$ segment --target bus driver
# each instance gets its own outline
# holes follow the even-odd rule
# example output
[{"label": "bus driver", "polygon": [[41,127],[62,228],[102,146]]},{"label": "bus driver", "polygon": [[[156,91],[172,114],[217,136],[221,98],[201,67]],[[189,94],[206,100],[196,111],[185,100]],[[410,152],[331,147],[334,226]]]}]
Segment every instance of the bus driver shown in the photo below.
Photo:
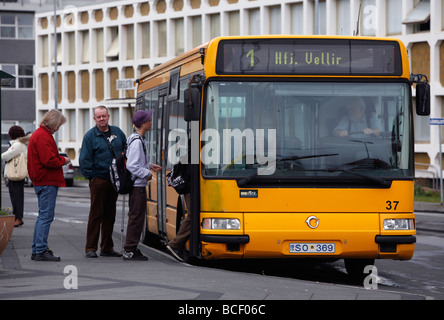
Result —
[{"label": "bus driver", "polygon": [[347,105],[347,115],[343,116],[334,130],[334,135],[338,137],[346,137],[350,136],[357,137],[362,137],[374,135],[376,137],[380,135],[381,131],[381,127],[377,118],[375,114],[373,113],[366,112],[366,107],[365,103],[363,99],[359,97],[355,97],[350,100]]}]

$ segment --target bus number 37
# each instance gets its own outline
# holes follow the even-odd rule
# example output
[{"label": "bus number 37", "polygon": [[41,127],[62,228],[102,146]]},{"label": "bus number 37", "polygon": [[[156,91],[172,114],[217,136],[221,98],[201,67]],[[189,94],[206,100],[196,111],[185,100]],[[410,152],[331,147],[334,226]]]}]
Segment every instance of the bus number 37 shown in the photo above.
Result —
[{"label": "bus number 37", "polygon": [[399,201],[386,201],[387,206],[386,207],[387,210],[397,210],[397,207],[399,203]]}]

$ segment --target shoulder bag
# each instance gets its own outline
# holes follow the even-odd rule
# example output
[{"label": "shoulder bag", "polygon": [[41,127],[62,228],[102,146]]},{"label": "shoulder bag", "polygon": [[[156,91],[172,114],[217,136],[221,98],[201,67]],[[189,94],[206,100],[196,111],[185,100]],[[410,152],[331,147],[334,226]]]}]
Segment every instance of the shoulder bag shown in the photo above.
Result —
[{"label": "shoulder bag", "polygon": [[16,157],[9,161],[6,169],[6,173],[5,173],[7,178],[12,181],[19,181],[23,180],[28,176],[27,165],[27,160],[24,151],[22,151],[19,156]]}]

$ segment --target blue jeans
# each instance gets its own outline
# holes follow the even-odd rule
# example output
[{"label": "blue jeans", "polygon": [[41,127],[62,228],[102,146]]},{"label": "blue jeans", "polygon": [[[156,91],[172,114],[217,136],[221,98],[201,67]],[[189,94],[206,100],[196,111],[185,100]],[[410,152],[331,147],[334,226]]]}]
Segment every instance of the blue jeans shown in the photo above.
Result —
[{"label": "blue jeans", "polygon": [[35,193],[37,194],[38,200],[39,213],[35,225],[32,248],[32,253],[37,254],[43,253],[47,250],[48,246],[48,238],[50,226],[54,218],[55,211],[56,199],[58,192],[58,187],[52,186],[34,186]]}]

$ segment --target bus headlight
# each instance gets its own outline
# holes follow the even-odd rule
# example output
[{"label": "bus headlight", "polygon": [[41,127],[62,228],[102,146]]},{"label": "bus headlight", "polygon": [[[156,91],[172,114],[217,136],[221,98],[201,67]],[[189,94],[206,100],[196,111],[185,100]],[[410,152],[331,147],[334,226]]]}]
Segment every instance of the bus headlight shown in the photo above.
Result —
[{"label": "bus headlight", "polygon": [[415,224],[414,219],[385,219],[383,222],[383,229],[386,230],[414,230],[415,228]]},{"label": "bus headlight", "polygon": [[204,218],[202,222],[202,228],[205,229],[210,229],[229,230],[240,230],[240,220],[238,219],[213,218]]}]

